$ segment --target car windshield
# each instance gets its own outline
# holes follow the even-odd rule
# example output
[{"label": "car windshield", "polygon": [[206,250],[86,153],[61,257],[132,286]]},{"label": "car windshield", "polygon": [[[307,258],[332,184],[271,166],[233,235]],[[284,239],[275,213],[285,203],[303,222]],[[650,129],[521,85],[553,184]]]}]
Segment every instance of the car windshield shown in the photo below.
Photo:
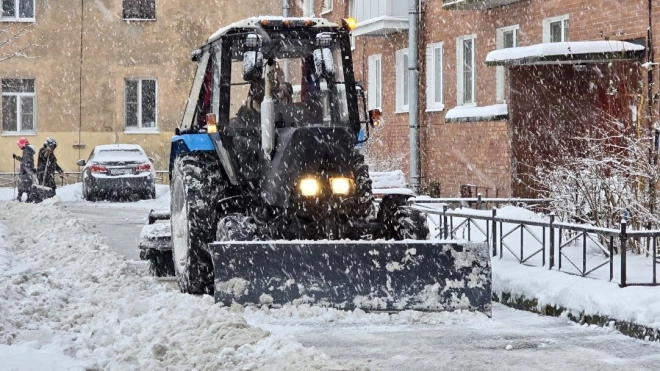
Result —
[{"label": "car windshield", "polygon": [[116,149],[114,150],[104,150],[98,151],[94,157],[94,161],[105,162],[133,162],[144,161],[146,160],[144,154],[138,149]]},{"label": "car windshield", "polygon": [[[349,119],[348,114],[347,98],[341,54],[341,44],[337,35],[330,33],[323,34],[324,40],[323,47],[319,46],[318,34],[310,33],[302,33],[294,35],[272,35],[269,43],[260,49],[261,57],[259,62],[264,64],[262,78],[250,81],[245,80],[243,74],[246,68],[250,67],[252,62],[246,58],[250,50],[243,45],[246,35],[236,35],[232,41],[231,86],[229,119],[235,120],[242,108],[247,106],[260,112],[260,104],[264,96],[264,88],[267,78],[272,88],[272,97],[275,103],[275,122],[278,127],[314,125],[346,125]],[[260,92],[257,97],[253,97],[256,91]]]}]

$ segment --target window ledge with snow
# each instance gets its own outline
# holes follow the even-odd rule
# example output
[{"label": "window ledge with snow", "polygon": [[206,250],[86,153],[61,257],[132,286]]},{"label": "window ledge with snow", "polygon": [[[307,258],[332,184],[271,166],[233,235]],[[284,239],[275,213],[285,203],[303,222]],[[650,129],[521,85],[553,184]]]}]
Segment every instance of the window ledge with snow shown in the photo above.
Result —
[{"label": "window ledge with snow", "polygon": [[34,131],[26,131],[22,132],[8,131],[4,131],[0,133],[0,136],[8,136],[6,137],[13,136],[36,136],[38,132]]},{"label": "window ledge with snow", "polygon": [[149,135],[160,134],[160,130],[154,128],[152,129],[126,129],[124,130],[124,134],[136,134],[141,135],[139,134]]},{"label": "window ledge with snow", "polygon": [[495,104],[495,105],[476,107],[478,106],[458,106],[447,111],[445,118],[445,122],[472,122],[495,121],[504,120],[508,119],[508,108],[507,104]]},{"label": "window ledge with snow", "polygon": [[444,105],[436,105],[438,106],[433,106],[426,109],[425,112],[439,112],[444,111]]}]

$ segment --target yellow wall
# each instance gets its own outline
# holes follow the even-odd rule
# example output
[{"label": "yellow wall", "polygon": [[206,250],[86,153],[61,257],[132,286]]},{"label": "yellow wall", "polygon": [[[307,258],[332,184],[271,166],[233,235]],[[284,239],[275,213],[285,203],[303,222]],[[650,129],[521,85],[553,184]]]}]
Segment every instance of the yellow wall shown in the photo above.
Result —
[{"label": "yellow wall", "polygon": [[[103,0],[85,2],[81,13],[81,1],[62,1],[36,2],[36,22],[33,31],[21,38],[17,46],[35,43],[26,53],[30,58],[17,57],[0,63],[0,78],[35,78],[37,117],[37,133],[32,135],[0,135],[0,172],[12,172],[13,164],[11,153],[20,153],[15,143],[19,137],[24,136],[38,149],[47,137],[54,137],[58,142],[56,153],[59,162],[65,171],[78,171],[75,160],[87,157],[95,145],[114,143],[139,143],[155,161],[156,170],[167,170],[170,139],[181,120],[196,67],[190,59],[191,51],[204,44],[207,38],[219,28],[237,20],[251,16],[267,14],[281,15],[281,2],[254,0],[242,0],[238,7],[235,0],[210,0],[194,7],[189,0],[156,1],[156,21],[123,21],[122,16],[122,0]],[[133,77],[157,79],[157,132],[148,134],[128,134],[124,132],[124,80]],[[25,24],[1,23],[11,31],[21,29]],[[86,148],[80,149],[73,147],[80,141]]]}]

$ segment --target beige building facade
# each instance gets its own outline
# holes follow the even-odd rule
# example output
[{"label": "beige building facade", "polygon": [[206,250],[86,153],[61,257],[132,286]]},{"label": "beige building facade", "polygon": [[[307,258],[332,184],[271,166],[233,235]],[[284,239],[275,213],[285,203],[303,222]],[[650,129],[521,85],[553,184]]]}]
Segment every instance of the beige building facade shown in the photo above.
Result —
[{"label": "beige building facade", "polygon": [[196,66],[190,59],[191,52],[219,28],[231,22],[251,16],[265,14],[282,14],[281,1],[233,0],[210,0],[203,4],[182,0],[96,0],[62,1],[16,0],[13,10],[9,3],[0,19],[1,39],[21,33],[15,40],[0,47],[0,78],[2,85],[2,129],[0,135],[0,172],[12,172],[14,165],[11,153],[21,154],[15,140],[24,136],[38,149],[48,136],[58,140],[57,160],[65,171],[77,171],[76,159],[87,158],[96,144],[132,143],[141,145],[154,161],[157,170],[168,169],[170,139],[181,120]]}]

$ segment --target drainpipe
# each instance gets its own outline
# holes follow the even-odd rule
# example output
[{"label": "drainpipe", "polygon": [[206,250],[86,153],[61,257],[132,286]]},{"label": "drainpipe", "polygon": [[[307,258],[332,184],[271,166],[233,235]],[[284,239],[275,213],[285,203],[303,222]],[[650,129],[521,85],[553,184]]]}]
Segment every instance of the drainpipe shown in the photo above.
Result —
[{"label": "drainpipe", "polygon": [[410,0],[409,17],[409,32],[408,48],[409,64],[408,68],[409,78],[409,129],[410,151],[410,184],[412,189],[415,193],[419,193],[420,183],[420,153],[419,149],[420,145],[419,132],[419,115],[418,92],[419,87],[418,50],[419,5],[419,0]]},{"label": "drainpipe", "polygon": [[[647,96],[648,106],[649,126],[650,130],[653,135],[651,153],[651,164],[657,167],[658,159],[658,153],[657,149],[658,143],[658,131],[653,120],[653,114],[654,106],[653,98],[654,72],[655,68],[654,61],[654,53],[652,29],[653,25],[652,18],[652,0],[648,0],[648,18],[647,41],[647,62],[649,65],[647,78],[648,90],[648,98]],[[654,181],[649,184],[650,198],[649,210],[652,215],[655,210],[655,205],[657,196],[656,185]]]},{"label": "drainpipe", "polygon": [[79,68],[79,110],[78,145],[78,158],[81,159],[82,157],[81,153],[82,145],[82,103],[83,97],[82,93],[83,79],[83,53],[84,47],[83,43],[84,23],[84,2],[85,1],[81,0],[80,30],[80,45]]}]

